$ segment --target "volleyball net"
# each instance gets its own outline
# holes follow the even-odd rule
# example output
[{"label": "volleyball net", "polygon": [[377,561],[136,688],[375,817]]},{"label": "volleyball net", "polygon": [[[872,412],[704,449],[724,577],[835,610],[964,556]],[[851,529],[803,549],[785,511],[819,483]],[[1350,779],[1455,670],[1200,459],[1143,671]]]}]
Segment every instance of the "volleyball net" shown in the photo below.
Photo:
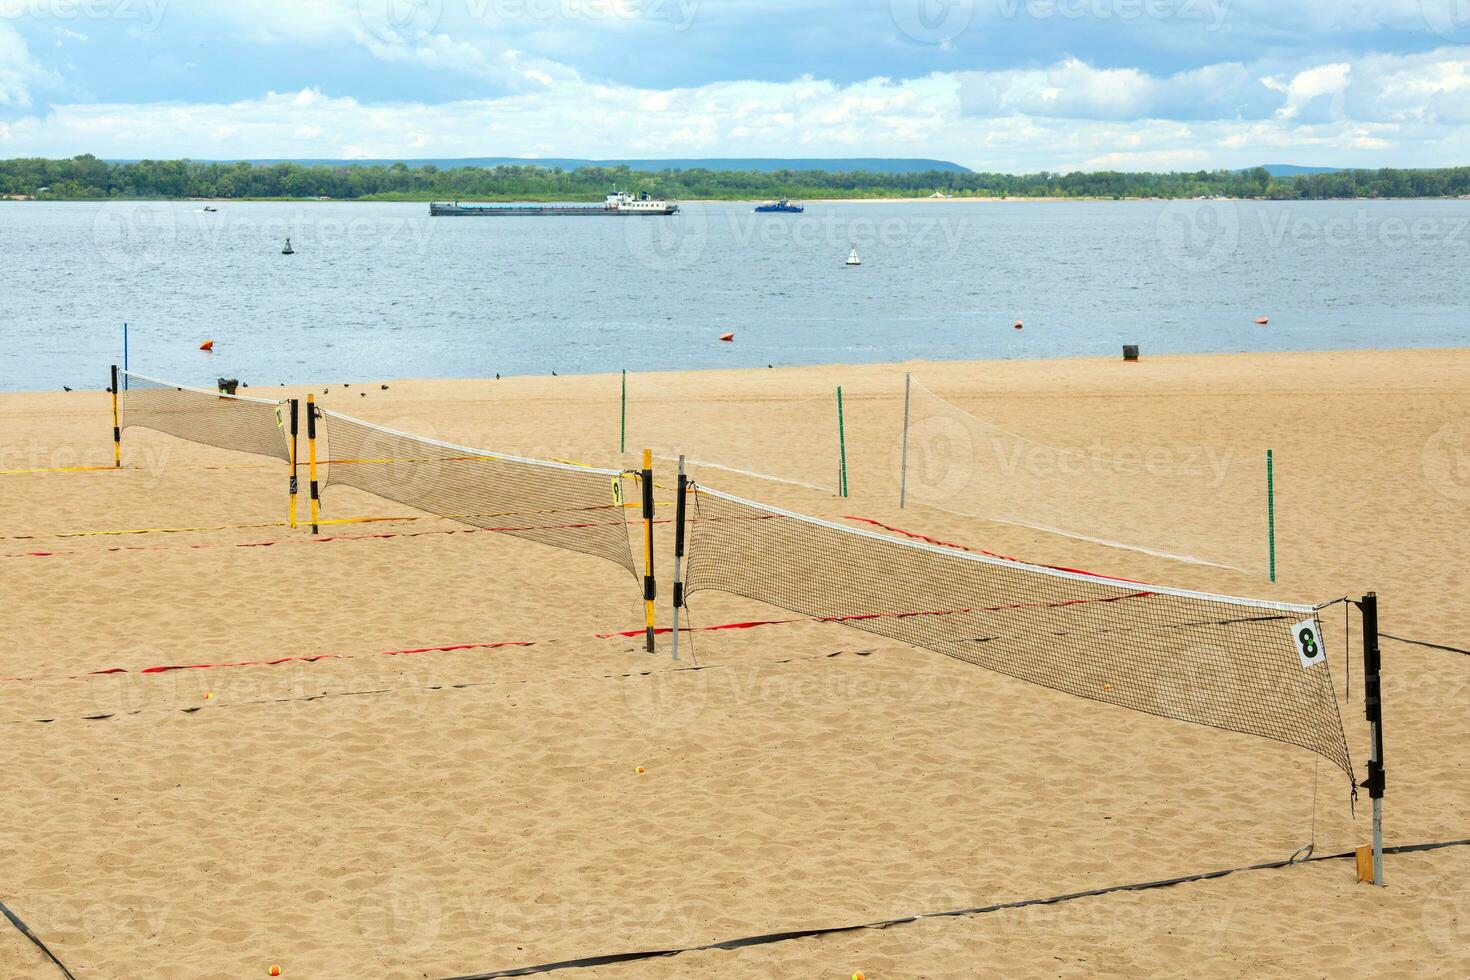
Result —
[{"label": "volleyball net", "polygon": [[716,589],[916,646],[1052,690],[1171,719],[1267,738],[1308,749],[1353,775],[1316,607],[1231,597],[1153,586],[901,540],[807,517],[692,484],[687,489],[687,572],[681,595]]},{"label": "volleyball net", "polygon": [[624,501],[623,471],[525,458],[447,443],[387,428],[318,408],[315,421],[327,446],[326,473],[321,490],[336,486],[349,487],[479,529],[501,533],[553,547],[607,559],[637,576],[628,532],[628,510],[638,504]]},{"label": "volleyball net", "polygon": [[1213,446],[1106,446],[1101,438],[1085,449],[1065,448],[1030,439],[999,427],[956,406],[910,377],[907,385],[901,496],[906,500],[961,515],[1017,525],[1181,561],[1218,566],[1264,575],[1270,567],[1271,551],[1266,451],[1244,453]]},{"label": "volleyball net", "polygon": [[[682,456],[696,472],[715,471],[737,479],[757,479],[841,496],[842,466],[838,413],[833,391],[820,382],[771,371],[746,371],[739,377],[733,398],[716,400],[704,397],[701,378],[638,373],[624,374],[620,449],[626,452],[629,446],[651,446],[657,458],[671,463]],[[780,433],[779,451],[773,451],[772,433]]]},{"label": "volleyball net", "polygon": [[189,441],[224,449],[271,457],[291,464],[292,456],[289,422],[290,403],[230,394],[182,385],[126,371],[117,371],[116,376],[121,386],[115,389],[117,411],[115,441],[120,444],[121,432],[131,427],[146,428]]}]

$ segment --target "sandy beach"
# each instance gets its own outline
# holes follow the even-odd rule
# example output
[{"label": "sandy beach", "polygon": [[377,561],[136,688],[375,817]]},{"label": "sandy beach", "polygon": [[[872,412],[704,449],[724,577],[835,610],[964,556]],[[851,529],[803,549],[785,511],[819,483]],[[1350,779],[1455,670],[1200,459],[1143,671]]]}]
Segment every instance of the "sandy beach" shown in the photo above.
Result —
[{"label": "sandy beach", "polygon": [[[640,583],[612,563],[454,524],[342,486],[326,490],[324,517],[393,519],[289,529],[284,465],[130,427],[121,471],[15,472],[109,465],[112,421],[104,392],[0,394],[0,727],[1,899],[80,977],[266,977],[443,977],[1024,900],[1284,859],[1310,841],[1323,856],[1368,842],[1367,796],[1350,810],[1347,779],[1300,748],[1084,701],[845,627],[709,591],[692,598],[693,627],[784,619],[779,625],[691,633],[679,663],[641,649]],[[1384,633],[1470,648],[1470,350],[1441,350],[928,363],[630,375],[626,454],[621,451],[618,375],[317,385],[246,392],[280,398],[313,392],[325,407],[398,430],[521,455],[630,467],[645,446],[657,451],[659,518],[669,515],[674,455],[687,454],[699,483],[857,528],[881,525],[1032,561],[1210,592],[1307,603],[1378,592]],[[1352,861],[1330,860],[1133,893],[574,971],[585,977],[918,977],[1138,975],[1463,976],[1470,972],[1470,846],[1388,857],[1386,889],[1356,883]],[[1247,454],[1267,442],[1277,463],[1279,578],[1167,559],[896,499],[905,371],[963,409],[1029,438],[1064,447],[1218,447]],[[1470,838],[1470,656],[1386,641],[1383,653],[1390,845]],[[1346,637],[1341,604],[1323,618],[1345,731],[1360,779],[1367,754],[1356,616]],[[0,978],[60,975],[19,932],[0,922]],[[834,389],[843,386],[850,498],[838,498]],[[658,525],[659,625],[669,624],[671,533]],[[1135,505],[1194,508],[1209,527],[1209,497]]]}]

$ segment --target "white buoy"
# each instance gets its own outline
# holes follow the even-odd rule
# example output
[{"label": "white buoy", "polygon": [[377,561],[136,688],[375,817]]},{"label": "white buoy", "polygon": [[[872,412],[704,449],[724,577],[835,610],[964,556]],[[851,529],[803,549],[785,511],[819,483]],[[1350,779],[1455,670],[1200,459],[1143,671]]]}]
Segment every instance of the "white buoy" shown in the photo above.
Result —
[{"label": "white buoy", "polygon": [[846,260],[846,266],[859,266],[862,264],[854,243],[851,248],[850,253]]}]

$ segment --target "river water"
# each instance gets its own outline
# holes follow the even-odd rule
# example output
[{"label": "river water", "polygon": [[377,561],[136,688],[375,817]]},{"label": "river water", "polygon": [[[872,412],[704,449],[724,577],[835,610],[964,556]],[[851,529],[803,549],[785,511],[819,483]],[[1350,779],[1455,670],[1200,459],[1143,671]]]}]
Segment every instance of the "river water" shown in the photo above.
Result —
[{"label": "river water", "polygon": [[[409,377],[447,377],[938,359],[1116,356],[1125,342],[1151,353],[1467,345],[1470,340],[1470,201],[1225,202],[956,202],[812,203],[803,215],[756,215],[749,204],[687,204],[678,217],[429,218],[426,204],[221,202],[212,214],[197,203],[0,203],[0,390],[102,387],[108,365],[122,360],[122,325],[129,323],[131,369],[186,383],[208,383],[223,374],[254,384]],[[854,244],[864,264],[843,265]],[[216,341],[213,355],[197,350],[204,339]],[[288,236],[296,254],[280,254]]]}]

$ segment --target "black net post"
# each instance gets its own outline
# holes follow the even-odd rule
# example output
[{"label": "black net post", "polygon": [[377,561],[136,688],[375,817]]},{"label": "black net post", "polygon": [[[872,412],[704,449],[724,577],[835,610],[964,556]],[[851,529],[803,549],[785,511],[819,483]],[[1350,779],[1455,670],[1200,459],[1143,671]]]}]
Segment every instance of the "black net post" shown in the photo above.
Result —
[{"label": "black net post", "polygon": [[309,394],[307,398],[307,424],[309,467],[309,479],[311,530],[313,535],[319,534],[319,520],[320,496],[317,466],[317,448],[316,444],[317,426],[317,411],[314,400],[314,395]]},{"label": "black net post", "polygon": [[684,587],[682,579],[683,560],[685,553],[686,494],[688,482],[685,467],[685,457],[681,454],[679,462],[676,503],[672,635],[672,659],[677,662],[680,636],[680,617],[684,596]]},{"label": "black net post", "polygon": [[1363,640],[1364,697],[1365,715],[1370,727],[1370,753],[1367,778],[1361,786],[1367,789],[1372,803],[1373,841],[1372,850],[1373,885],[1384,885],[1382,859],[1383,848],[1382,827],[1382,803],[1385,787],[1383,752],[1380,673],[1381,667],[1376,593],[1369,592],[1361,600]]},{"label": "black net post", "polygon": [[289,491],[289,524],[292,529],[297,528],[298,472],[299,403],[299,399],[293,398],[289,400],[289,439],[290,445],[289,454],[290,458]]},{"label": "black net post", "polygon": [[116,365],[111,365],[111,382],[110,386],[113,423],[113,442],[115,467],[120,469],[120,433],[121,433],[118,395],[119,373]]},{"label": "black net post", "polygon": [[645,564],[644,589],[646,636],[646,648],[649,653],[655,652],[655,614],[656,582],[654,568],[653,530],[654,508],[654,495],[652,461],[652,451],[645,448],[641,474]]}]

